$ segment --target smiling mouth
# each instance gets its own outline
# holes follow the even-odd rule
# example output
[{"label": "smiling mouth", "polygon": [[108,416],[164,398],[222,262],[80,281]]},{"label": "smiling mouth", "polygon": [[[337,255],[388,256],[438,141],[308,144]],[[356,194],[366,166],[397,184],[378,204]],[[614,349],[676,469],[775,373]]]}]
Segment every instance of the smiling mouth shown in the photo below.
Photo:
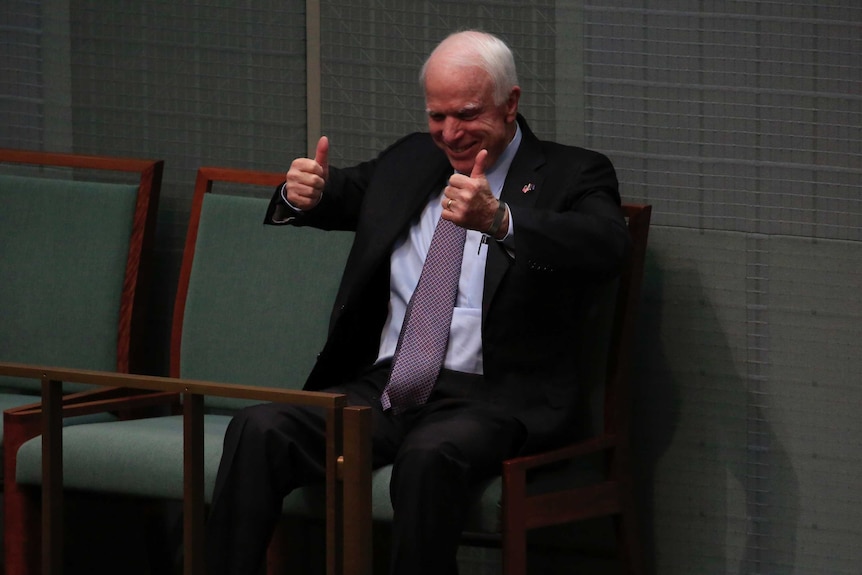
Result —
[{"label": "smiling mouth", "polygon": [[459,147],[455,147],[449,146],[448,148],[452,153],[456,155],[460,155],[470,150],[473,146],[472,143],[471,145]]}]

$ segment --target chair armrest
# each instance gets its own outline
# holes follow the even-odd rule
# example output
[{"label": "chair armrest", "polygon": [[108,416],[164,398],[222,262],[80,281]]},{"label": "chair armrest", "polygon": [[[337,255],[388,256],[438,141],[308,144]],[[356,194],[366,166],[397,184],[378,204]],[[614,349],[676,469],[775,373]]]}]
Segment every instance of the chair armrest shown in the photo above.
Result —
[{"label": "chair armrest", "polygon": [[[78,392],[62,396],[62,417],[73,417],[110,411],[126,413],[138,408],[179,404],[179,394],[175,392],[155,392],[151,390],[142,390],[117,387]],[[41,401],[16,407],[5,412],[13,418],[28,416],[39,416],[43,411]]]},{"label": "chair armrest", "polygon": [[[167,392],[175,394],[212,395],[242,399],[253,399],[263,401],[280,401],[303,405],[339,409],[346,406],[346,397],[342,394],[312,391],[291,390],[267,387],[231,384],[178,378],[88,370],[38,366],[14,363],[0,363],[0,375],[4,375],[41,380],[45,382],[67,382],[91,384],[108,388],[121,388],[129,390]],[[75,401],[87,395],[74,394]]]},{"label": "chair armrest", "polygon": [[613,449],[617,446],[616,435],[602,435],[546,452],[513,458],[503,462],[504,473],[525,473],[529,470],[562,462]]},{"label": "chair armrest", "polygon": [[[562,470],[554,470],[553,465],[561,465],[589,456],[613,451],[617,446],[617,438],[613,435],[602,435],[546,452],[507,460],[503,464],[503,513],[502,522],[504,532],[516,533],[543,526],[569,522],[605,514],[617,512],[620,507],[620,502],[616,492],[616,482],[605,479],[600,483],[575,481]],[[552,472],[533,488],[528,488],[527,473],[544,467],[552,467]]]},{"label": "chair armrest", "polygon": [[[361,533],[370,531],[370,410],[347,408],[347,400],[344,394],[290,390],[162,377],[0,363],[0,374],[42,380],[42,403],[40,408],[20,415],[39,420],[42,432],[43,468],[42,497],[43,528],[43,547],[51,551],[43,555],[43,568],[49,573],[62,559],[62,488],[62,419],[64,410],[97,411],[108,405],[116,405],[116,387],[155,392],[140,397],[145,401],[159,402],[182,395],[183,401],[184,439],[184,540],[186,573],[203,573],[203,525],[204,521],[203,468],[203,396],[208,395],[289,403],[325,408],[327,424],[326,451],[327,547],[336,550],[349,549],[349,554],[334,553],[327,559],[333,562],[331,572],[367,573],[370,567],[370,551],[366,550],[368,539]],[[102,396],[86,394],[76,395],[67,406],[61,392],[61,382],[94,384],[109,388]],[[348,489],[339,485],[339,466],[342,476],[352,484]],[[351,521],[345,521],[343,501],[348,500]],[[5,458],[15,458],[14,452],[5,454]]]}]

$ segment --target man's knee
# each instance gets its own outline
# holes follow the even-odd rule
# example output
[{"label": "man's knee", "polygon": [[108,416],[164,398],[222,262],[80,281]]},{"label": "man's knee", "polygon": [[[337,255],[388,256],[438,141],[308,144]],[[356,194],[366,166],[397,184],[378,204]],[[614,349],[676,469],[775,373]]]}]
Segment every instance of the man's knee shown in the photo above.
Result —
[{"label": "man's knee", "polygon": [[241,409],[231,419],[226,430],[225,437],[226,443],[241,443],[247,441],[257,442],[266,435],[273,425],[272,417],[261,404]]},{"label": "man's knee", "polygon": [[245,407],[239,410],[234,416],[228,426],[228,433],[239,433],[245,438],[257,440],[264,439],[274,434],[290,436],[300,431],[305,426],[310,424],[309,414],[305,414],[301,407],[271,403],[265,403]]},{"label": "man's knee", "polygon": [[409,488],[419,482],[438,481],[454,481],[460,483],[466,481],[469,476],[470,468],[469,463],[457,447],[449,442],[440,444],[404,447],[400,450],[393,464],[392,480],[396,487],[401,484]]}]

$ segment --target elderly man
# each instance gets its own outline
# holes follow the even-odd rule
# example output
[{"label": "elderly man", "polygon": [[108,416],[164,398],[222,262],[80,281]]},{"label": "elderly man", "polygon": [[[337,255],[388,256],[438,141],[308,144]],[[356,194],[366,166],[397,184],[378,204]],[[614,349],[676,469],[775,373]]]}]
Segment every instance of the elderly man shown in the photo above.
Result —
[{"label": "elderly man", "polygon": [[[429,56],[420,74],[427,109],[428,133],[409,134],[369,161],[344,170],[329,166],[329,139],[321,137],[314,158],[295,159],[269,207],[265,223],[356,231],[333,311],[329,336],[305,388],[346,393],[349,403],[373,408],[373,465],[393,464],[390,493],[395,514],[390,571],[396,575],[457,573],[456,553],[472,486],[498,472],[503,459],[552,445],[572,431],[578,385],[573,343],[595,287],[615,275],[629,247],[614,170],[607,158],[595,152],[538,140],[518,113],[520,94],[512,52],[499,38],[471,30],[450,35]],[[323,480],[324,428],[322,414],[312,409],[268,403],[239,412],[229,427],[209,518],[207,540],[210,573],[252,573],[259,569],[283,499],[293,488]],[[279,265],[278,248],[273,249],[273,265]]]}]

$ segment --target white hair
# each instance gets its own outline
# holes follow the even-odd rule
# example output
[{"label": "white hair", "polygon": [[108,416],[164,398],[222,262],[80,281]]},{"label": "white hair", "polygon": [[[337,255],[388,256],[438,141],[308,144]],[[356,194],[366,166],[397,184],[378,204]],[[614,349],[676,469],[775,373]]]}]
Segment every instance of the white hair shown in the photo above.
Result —
[{"label": "white hair", "polygon": [[457,50],[449,50],[447,57],[447,63],[460,67],[466,67],[477,66],[487,72],[492,79],[494,100],[496,105],[500,105],[507,100],[513,87],[518,86],[517,75],[513,53],[506,43],[494,35],[476,30],[467,30],[452,34],[438,44],[428,57],[422,67],[420,73],[420,85],[425,88],[426,73],[429,63],[433,57],[444,49],[457,48]]}]

